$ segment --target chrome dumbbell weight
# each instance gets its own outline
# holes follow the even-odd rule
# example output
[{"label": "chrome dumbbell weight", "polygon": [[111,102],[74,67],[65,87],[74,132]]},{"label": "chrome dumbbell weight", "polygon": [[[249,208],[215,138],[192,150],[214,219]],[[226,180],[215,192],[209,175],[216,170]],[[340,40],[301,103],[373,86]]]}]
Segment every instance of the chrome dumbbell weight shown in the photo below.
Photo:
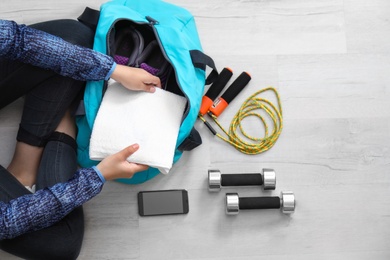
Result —
[{"label": "chrome dumbbell weight", "polygon": [[263,186],[264,190],[274,190],[276,186],[276,180],[275,171],[271,169],[263,169],[262,173],[253,173],[231,174],[223,174],[218,170],[208,170],[208,179],[209,191],[216,192],[220,191],[222,186],[249,186],[256,185]]},{"label": "chrome dumbbell weight", "polygon": [[238,214],[240,210],[259,209],[281,209],[284,214],[290,214],[294,212],[295,208],[295,197],[292,191],[281,192],[281,197],[242,197],[241,199],[237,193],[226,193],[226,214],[230,215],[234,215]]}]

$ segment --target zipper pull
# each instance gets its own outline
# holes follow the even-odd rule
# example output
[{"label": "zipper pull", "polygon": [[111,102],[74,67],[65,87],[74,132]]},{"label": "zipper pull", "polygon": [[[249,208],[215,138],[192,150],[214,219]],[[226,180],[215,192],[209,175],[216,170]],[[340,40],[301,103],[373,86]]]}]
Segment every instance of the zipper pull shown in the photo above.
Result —
[{"label": "zipper pull", "polygon": [[144,17],[148,20],[151,25],[155,25],[160,23],[159,22],[151,17],[149,16]]}]

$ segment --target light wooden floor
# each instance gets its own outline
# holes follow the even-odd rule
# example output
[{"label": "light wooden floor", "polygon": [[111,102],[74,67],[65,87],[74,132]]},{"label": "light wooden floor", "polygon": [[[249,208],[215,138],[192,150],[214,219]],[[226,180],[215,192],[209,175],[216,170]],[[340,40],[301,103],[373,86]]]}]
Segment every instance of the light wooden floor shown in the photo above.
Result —
[{"label": "light wooden floor", "polygon": [[[160,176],[142,185],[130,186],[117,183],[108,183],[101,194],[85,205],[86,219],[86,233],[80,259],[332,259],[390,259],[390,22],[390,2],[386,0],[243,0],[239,1],[215,0],[171,0],[189,9],[195,15],[204,51],[214,58],[219,69],[229,65],[237,74],[244,70],[250,72],[253,78],[250,84],[219,118],[226,127],[243,101],[255,91],[273,85],[280,91],[284,113],[284,127],[281,137],[273,148],[264,154],[253,156],[243,155],[214,137],[198,122],[204,145],[185,155],[168,176]],[[50,19],[76,17],[86,5],[97,8],[105,0],[35,0],[31,1],[13,0],[0,0],[0,17],[6,19],[13,19],[21,23],[32,23]],[[188,189],[190,209],[189,215],[142,218],[137,215],[136,193],[142,189]],[[281,190],[293,190],[297,200],[296,212],[288,217],[277,210],[242,212],[237,216],[226,216],[224,212],[224,193],[235,190],[242,196],[278,195]],[[224,173],[257,172],[264,168],[273,168],[277,175],[277,189],[273,192],[265,192],[256,188],[225,189],[217,194],[209,194],[206,183],[207,170],[211,168],[218,168]],[[21,100],[0,111],[0,163],[6,165],[10,161],[21,108]],[[0,251],[0,259],[14,259],[9,255]]]}]

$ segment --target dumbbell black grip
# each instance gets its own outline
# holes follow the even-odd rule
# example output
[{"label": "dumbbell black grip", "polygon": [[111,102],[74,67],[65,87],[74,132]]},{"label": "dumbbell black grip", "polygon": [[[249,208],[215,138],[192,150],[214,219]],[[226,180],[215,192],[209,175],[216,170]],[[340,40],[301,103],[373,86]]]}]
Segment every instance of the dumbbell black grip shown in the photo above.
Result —
[{"label": "dumbbell black grip", "polygon": [[221,185],[224,186],[244,186],[259,185],[263,185],[263,179],[260,173],[253,173],[251,174],[221,174]]},{"label": "dumbbell black grip", "polygon": [[241,91],[249,82],[251,80],[251,76],[246,72],[242,72],[239,77],[235,80],[223,94],[221,97],[223,99],[228,103],[230,103]]},{"label": "dumbbell black grip", "polygon": [[239,209],[244,209],[242,210],[249,209],[279,209],[281,206],[281,202],[279,197],[260,197],[262,198],[256,197],[245,197],[243,198],[239,198]]},{"label": "dumbbell black grip", "polygon": [[224,68],[221,72],[217,79],[210,87],[206,93],[205,96],[209,97],[211,100],[215,100],[222,90],[226,85],[232,76],[233,75],[232,71],[228,68]]}]

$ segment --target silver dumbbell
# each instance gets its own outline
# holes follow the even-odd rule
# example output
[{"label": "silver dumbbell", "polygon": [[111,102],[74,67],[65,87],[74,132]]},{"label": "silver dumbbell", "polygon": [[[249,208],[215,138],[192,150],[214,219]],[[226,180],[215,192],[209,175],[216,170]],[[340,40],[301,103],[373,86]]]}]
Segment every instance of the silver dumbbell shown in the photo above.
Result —
[{"label": "silver dumbbell", "polygon": [[231,174],[223,174],[218,170],[213,169],[208,171],[208,183],[209,191],[216,192],[220,191],[222,186],[249,186],[256,185],[263,186],[264,190],[274,190],[276,186],[276,178],[275,171],[271,169],[263,169],[262,173],[253,173]]},{"label": "silver dumbbell", "polygon": [[259,209],[281,209],[284,214],[290,214],[294,212],[295,208],[295,197],[292,191],[281,192],[281,197],[246,197],[240,198],[237,193],[226,193],[226,214],[230,215],[234,215],[238,214],[240,210]]}]

